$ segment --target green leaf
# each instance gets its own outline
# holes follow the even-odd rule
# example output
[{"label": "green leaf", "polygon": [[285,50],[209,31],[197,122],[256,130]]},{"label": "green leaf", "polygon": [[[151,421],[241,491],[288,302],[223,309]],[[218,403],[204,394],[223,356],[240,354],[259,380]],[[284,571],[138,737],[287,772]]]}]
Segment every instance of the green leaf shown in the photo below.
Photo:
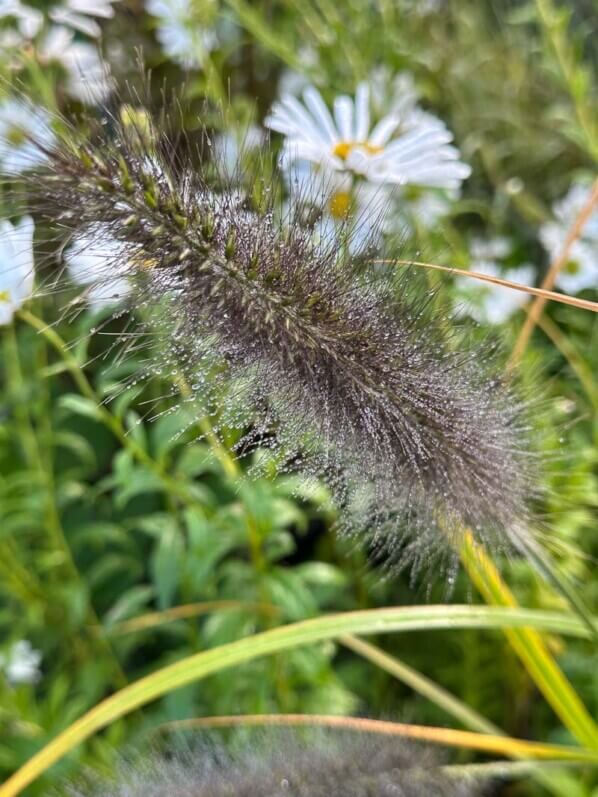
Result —
[{"label": "green leaf", "polygon": [[64,409],[76,414],[101,422],[101,413],[97,403],[91,399],[77,394],[65,394],[58,399],[58,405]]},{"label": "green leaf", "polygon": [[122,595],[118,599],[104,616],[103,620],[107,628],[139,613],[142,608],[146,608],[154,596],[154,589],[146,585],[138,585],[128,590]]},{"label": "green leaf", "polygon": [[152,574],[157,593],[159,606],[163,609],[172,605],[172,599],[176,591],[184,565],[184,541],[180,531],[173,519],[172,524],[168,524],[161,536],[157,548],[152,557],[151,566]]},{"label": "green leaf", "polygon": [[68,450],[76,456],[82,463],[91,467],[95,467],[97,463],[95,452],[93,448],[87,440],[81,435],[68,431],[64,430],[56,433],[54,437],[55,444]]}]

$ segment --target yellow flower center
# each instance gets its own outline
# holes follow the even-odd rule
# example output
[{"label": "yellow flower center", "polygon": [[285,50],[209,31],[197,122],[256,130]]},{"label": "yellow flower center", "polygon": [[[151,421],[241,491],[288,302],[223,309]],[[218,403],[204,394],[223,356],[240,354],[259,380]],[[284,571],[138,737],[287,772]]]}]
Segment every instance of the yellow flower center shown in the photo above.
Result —
[{"label": "yellow flower center", "polygon": [[155,258],[146,257],[140,254],[135,254],[130,257],[130,262],[135,268],[149,270],[155,268],[157,264],[157,262]]},{"label": "yellow flower center", "polygon": [[345,160],[354,149],[358,148],[365,151],[367,154],[374,155],[383,151],[383,147],[371,144],[366,141],[340,141],[333,147],[332,154],[344,160]]},{"label": "yellow flower center", "polygon": [[4,291],[0,291],[0,302],[10,302],[10,294],[8,290],[2,290]]},{"label": "yellow flower center", "polygon": [[578,262],[574,261],[568,261],[563,270],[568,274],[573,275],[577,274],[580,270],[580,266]]},{"label": "yellow flower center", "polygon": [[351,194],[346,191],[340,191],[333,194],[330,198],[328,203],[330,215],[339,220],[345,220],[351,207]]},{"label": "yellow flower center", "polygon": [[6,139],[11,145],[16,147],[22,145],[26,141],[27,137],[25,133],[22,128],[16,126],[9,129],[6,135]]}]

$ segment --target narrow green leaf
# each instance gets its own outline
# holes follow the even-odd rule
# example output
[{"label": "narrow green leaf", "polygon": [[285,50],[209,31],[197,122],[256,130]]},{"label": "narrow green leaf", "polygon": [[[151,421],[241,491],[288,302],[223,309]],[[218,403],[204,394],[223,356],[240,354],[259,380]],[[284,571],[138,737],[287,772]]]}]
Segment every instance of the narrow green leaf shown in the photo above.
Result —
[{"label": "narrow green leaf", "polygon": [[435,606],[397,607],[329,615],[273,629],[187,657],[131,684],[100,703],[51,741],[0,787],[0,797],[14,797],[46,770],[83,741],[115,720],[173,690],[232,666],[295,647],[351,634],[374,634],[423,630],[469,628],[519,628],[527,626],[551,632],[584,637],[588,634],[587,627],[576,617],[560,613],[486,606]]}]

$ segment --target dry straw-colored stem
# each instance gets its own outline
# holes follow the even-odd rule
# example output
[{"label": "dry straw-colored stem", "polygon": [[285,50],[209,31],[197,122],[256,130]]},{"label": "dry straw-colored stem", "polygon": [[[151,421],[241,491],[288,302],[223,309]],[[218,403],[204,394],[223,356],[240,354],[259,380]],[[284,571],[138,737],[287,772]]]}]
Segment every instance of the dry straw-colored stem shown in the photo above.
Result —
[{"label": "dry straw-colored stem", "polygon": [[539,288],[488,275],[473,271],[419,261],[409,260],[376,260],[372,262],[409,266],[415,266],[444,272],[459,277],[466,277],[522,292],[536,297],[543,302],[554,301],[598,313],[598,303],[592,301],[571,296],[546,289],[544,284]]},{"label": "dry straw-colored stem", "polygon": [[235,726],[299,726],[336,728],[355,732],[397,736],[420,740],[435,744],[465,748],[503,755],[516,751],[532,759],[584,760],[598,763],[596,753],[579,748],[533,742],[512,738],[432,726],[426,726],[363,718],[346,717],[334,715],[300,714],[256,714],[252,715],[234,715],[187,719],[167,723],[161,726],[162,730],[174,731],[203,728],[219,728]]},{"label": "dry straw-colored stem", "polygon": [[[561,251],[551,264],[541,285],[541,289],[547,291],[551,290],[559,273],[564,266],[568,262],[573,245],[580,236],[598,204],[598,179],[596,179],[590,192],[588,199],[577,216],[568,233]],[[513,366],[518,364],[526,348],[532,333],[542,314],[546,302],[546,298],[538,296],[531,306],[525,322],[520,332],[512,353],[510,363]]]},{"label": "dry straw-colored stem", "polygon": [[274,615],[279,611],[277,607],[271,604],[267,604],[234,600],[218,600],[186,604],[155,612],[151,612],[135,617],[117,624],[111,628],[107,629],[108,634],[118,636],[154,628],[169,623],[181,620],[189,619],[216,611],[229,610],[237,610],[254,611],[270,615]]}]

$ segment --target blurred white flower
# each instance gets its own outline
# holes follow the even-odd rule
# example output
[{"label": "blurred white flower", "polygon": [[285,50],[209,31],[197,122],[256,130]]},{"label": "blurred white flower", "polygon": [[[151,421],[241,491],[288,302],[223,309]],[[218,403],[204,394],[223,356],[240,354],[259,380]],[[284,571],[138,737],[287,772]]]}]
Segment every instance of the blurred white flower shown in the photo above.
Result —
[{"label": "blurred white flower", "polygon": [[[499,324],[504,322],[518,309],[528,301],[529,296],[524,292],[488,283],[477,281],[475,285],[475,292],[471,285],[471,300],[466,309],[468,313],[480,323]],[[535,268],[529,263],[515,269],[509,269],[507,273],[494,263],[487,262],[478,264],[473,270],[485,275],[505,279],[529,286],[533,284],[535,277]]]},{"label": "blurred white flower", "polygon": [[11,322],[14,314],[32,294],[34,275],[33,243],[34,223],[32,217],[26,216],[14,225],[8,220],[0,220],[0,326]]},{"label": "blurred white flower", "polygon": [[65,259],[70,277],[75,283],[90,286],[85,293],[85,297],[92,309],[96,310],[118,302],[129,294],[131,287],[126,275],[130,271],[129,262],[123,244],[113,237],[107,226],[97,224],[89,227],[86,231],[76,235],[65,253]]},{"label": "blurred white flower", "polygon": [[403,119],[407,119],[414,113],[418,111],[422,112],[418,105],[419,96],[412,73],[405,71],[395,73],[389,66],[383,65],[375,68],[371,72],[369,84],[372,109],[375,115],[380,116],[390,113],[396,113]]},{"label": "blurred white flower", "polygon": [[47,33],[41,41],[38,48],[38,56],[42,62],[56,62],[62,65],[66,72],[66,78],[65,89],[70,96],[88,104],[94,104],[104,101],[110,92],[109,68],[102,58],[96,45],[89,42],[75,40],[75,35],[72,30],[63,26],[55,25],[50,27]]},{"label": "blurred white flower", "polygon": [[456,188],[447,190],[443,189],[426,190],[414,189],[402,194],[398,194],[397,225],[398,230],[406,234],[421,230],[431,230],[443,218],[449,215],[454,203],[460,198],[460,190]]},{"label": "blurred white flower", "polygon": [[283,97],[287,95],[297,96],[309,85],[309,81],[303,74],[290,69],[284,69],[281,73],[278,83],[278,92]]},{"label": "blurred white flower", "polygon": [[38,142],[49,148],[54,144],[55,135],[50,126],[50,114],[43,109],[13,98],[6,98],[0,105],[0,173],[11,174],[17,174],[39,165],[45,161],[46,157],[37,145]]},{"label": "blurred white flower", "polygon": [[420,17],[424,17],[437,12],[441,10],[444,4],[444,0],[409,0],[405,4],[405,11],[410,14]]},{"label": "blurred white flower", "polygon": [[218,40],[213,30],[200,24],[196,18],[192,0],[146,0],[146,9],[150,14],[158,19],[157,37],[165,53],[176,62],[187,69],[201,67],[207,54],[217,46]]},{"label": "blurred white flower", "polygon": [[[585,289],[598,287],[598,209],[595,208],[593,213],[585,225],[578,239],[573,243],[568,261],[556,277],[555,285],[566,293],[575,294]],[[543,225],[540,229],[539,237],[551,260],[559,256],[564,247],[567,236],[582,208],[588,201],[591,189],[589,185],[575,183],[565,197],[553,206],[554,220]]]},{"label": "blurred white flower", "polygon": [[216,136],[214,140],[214,155],[218,163],[223,169],[226,175],[233,176],[241,168],[240,159],[243,154],[260,148],[265,144],[263,131],[255,125],[250,125],[244,130],[224,133]]},{"label": "blurred white flower", "polygon": [[11,51],[15,51],[23,45],[23,37],[16,30],[12,30],[8,28],[0,29],[0,53],[8,55]]},{"label": "blurred white flower", "polygon": [[458,149],[450,145],[453,137],[441,120],[413,106],[412,92],[395,102],[393,109],[372,128],[370,122],[370,86],[362,82],[357,88],[354,100],[347,96],[337,97],[334,102],[333,118],[319,92],[311,85],[303,91],[303,104],[289,94],[275,104],[265,122],[266,126],[286,136],[282,161],[284,167],[298,158],[321,164],[329,169],[352,172],[372,182],[450,188],[456,188],[470,173],[470,167],[460,161]]},{"label": "blurred white flower", "polygon": [[0,0],[0,19],[11,18],[15,21],[20,35],[25,39],[30,39],[34,38],[42,27],[44,18],[42,13],[37,9],[25,5],[18,0]]},{"label": "blurred white flower", "polygon": [[470,248],[470,252],[472,269],[478,271],[478,267],[487,262],[506,258],[512,252],[512,245],[509,239],[503,236],[497,236],[491,239],[487,239],[474,238],[471,243]]},{"label": "blurred white flower", "polygon": [[39,667],[41,662],[41,653],[33,648],[30,642],[26,640],[20,640],[13,644],[7,654],[0,654],[0,671],[3,671],[8,682],[12,685],[37,683],[41,676]]},{"label": "blurred white flower", "polygon": [[[500,324],[506,321],[512,314],[529,300],[529,295],[521,291],[473,279],[463,279],[459,287],[460,294],[465,300],[465,305],[457,308],[459,312],[465,312],[480,323]],[[530,264],[525,264],[517,268],[505,270],[498,261],[509,256],[512,249],[511,242],[506,237],[496,237],[488,240],[474,239],[471,245],[471,270],[492,277],[504,279],[524,285],[532,286],[535,279],[535,268]]]},{"label": "blurred white flower", "polygon": [[278,92],[280,96],[284,96],[288,94],[297,96],[309,85],[309,81],[305,74],[305,71],[315,71],[319,64],[319,56],[317,50],[309,45],[300,45],[297,54],[297,60],[301,64],[304,71],[300,72],[290,69],[283,69],[279,78],[278,85]]},{"label": "blurred white flower", "polygon": [[114,10],[111,4],[117,0],[66,0],[60,5],[49,10],[49,16],[52,21],[60,25],[65,25],[75,30],[94,38],[100,37],[101,29],[95,18],[108,19],[114,17]]},{"label": "blurred white flower", "polygon": [[333,245],[346,237],[349,250],[352,254],[360,254],[367,246],[377,244],[382,233],[388,229],[388,223],[392,208],[392,195],[388,188],[356,180],[349,173],[327,170],[306,161],[295,161],[286,173],[288,185],[298,207],[308,210],[312,208],[321,214],[314,226],[315,237],[325,244]]}]

